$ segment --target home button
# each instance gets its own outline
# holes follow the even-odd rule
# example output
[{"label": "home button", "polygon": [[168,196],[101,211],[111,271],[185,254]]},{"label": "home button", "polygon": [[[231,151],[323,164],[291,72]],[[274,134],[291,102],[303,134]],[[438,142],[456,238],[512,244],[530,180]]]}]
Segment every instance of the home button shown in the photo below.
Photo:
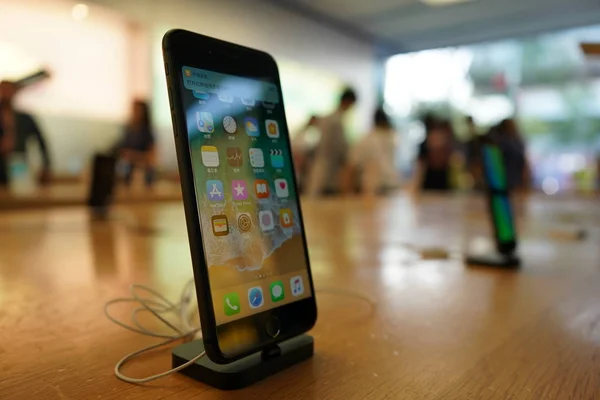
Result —
[{"label": "home button", "polygon": [[273,338],[277,338],[280,333],[280,330],[281,326],[280,321],[277,317],[273,316],[267,318],[265,325],[265,330],[267,334],[268,335]]}]

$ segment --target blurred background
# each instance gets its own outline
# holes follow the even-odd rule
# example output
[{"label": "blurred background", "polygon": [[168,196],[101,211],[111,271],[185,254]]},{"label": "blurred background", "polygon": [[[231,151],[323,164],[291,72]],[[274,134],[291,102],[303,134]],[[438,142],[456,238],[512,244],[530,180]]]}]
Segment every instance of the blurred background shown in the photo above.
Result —
[{"label": "blurred background", "polygon": [[[0,197],[0,209],[86,203],[96,153],[116,156],[117,202],[179,199],[180,193],[161,51],[161,37],[170,28],[183,28],[273,53],[279,64],[288,119],[295,155],[310,195],[323,195],[326,191],[310,185],[328,127],[318,121],[338,109],[343,90],[351,87],[355,100],[343,119],[344,144],[348,149],[334,194],[346,194],[368,190],[359,176],[369,170],[369,135],[377,135],[381,127],[392,132],[393,154],[373,174],[398,174],[371,190],[381,194],[382,189],[428,188],[419,166],[442,168],[449,182],[442,190],[467,191],[477,187],[477,176],[469,166],[474,139],[510,131],[524,153],[517,186],[555,196],[598,191],[600,160],[600,57],[600,4],[591,0],[370,0],[192,1],[95,0],[82,3],[65,0],[0,0],[0,80],[6,82],[0,96],[7,111],[2,114],[5,184]],[[439,146],[434,132],[444,130]],[[132,131],[145,134],[131,140]]]}]

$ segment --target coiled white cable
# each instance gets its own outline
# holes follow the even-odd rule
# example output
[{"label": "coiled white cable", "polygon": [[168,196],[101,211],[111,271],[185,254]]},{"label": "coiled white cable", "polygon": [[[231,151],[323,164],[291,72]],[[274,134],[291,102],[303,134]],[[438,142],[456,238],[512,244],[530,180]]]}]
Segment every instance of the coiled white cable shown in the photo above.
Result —
[{"label": "coiled white cable", "polygon": [[[138,350],[127,355],[116,363],[114,373],[118,378],[126,382],[139,384],[149,382],[171,374],[193,364],[205,355],[204,351],[189,361],[175,368],[158,374],[143,378],[135,378],[124,375],[120,371],[123,365],[140,354],[165,346],[180,340],[191,340],[200,332],[200,328],[192,326],[193,311],[189,309],[194,299],[193,290],[193,280],[190,280],[184,287],[178,303],[173,303],[153,289],[143,285],[135,284],[130,285],[131,297],[114,299],[105,303],[104,312],[107,318],[116,324],[131,331],[148,336],[166,339],[166,341]],[[131,317],[133,325],[129,325],[111,316],[109,312],[110,306],[118,303],[136,303],[142,306],[133,309]],[[159,331],[153,331],[142,325],[137,318],[139,313],[145,311],[149,312],[165,325],[176,333],[172,334],[165,334]],[[179,319],[179,327],[165,318],[160,314],[174,313]],[[136,291],[144,291],[150,293],[156,299],[141,297]]]},{"label": "coiled white cable", "polygon": [[[137,284],[130,285],[131,297],[116,298],[107,302],[104,307],[104,312],[107,318],[114,323],[133,332],[152,337],[168,339],[160,343],[146,347],[126,355],[115,365],[114,372],[117,378],[129,383],[139,384],[146,383],[164,377],[181,370],[193,364],[206,355],[204,351],[180,366],[158,374],[142,378],[135,378],[124,375],[120,371],[124,364],[141,354],[181,340],[191,340],[200,336],[200,327],[193,326],[192,322],[197,312],[197,307],[190,307],[195,300],[194,289],[194,280],[189,280],[183,288],[178,304],[171,302],[158,292],[153,289],[143,285]],[[113,305],[118,303],[138,303],[141,307],[134,308],[130,317],[134,325],[129,325],[111,316],[108,310]],[[171,335],[149,329],[141,324],[137,318],[139,313],[144,311],[149,312],[175,333]],[[342,289],[329,288],[316,291],[358,298],[370,304],[374,310],[376,306],[376,301],[362,294]],[[160,315],[169,313],[176,314],[179,327]],[[155,299],[142,297],[135,291],[144,291],[152,295]]]}]

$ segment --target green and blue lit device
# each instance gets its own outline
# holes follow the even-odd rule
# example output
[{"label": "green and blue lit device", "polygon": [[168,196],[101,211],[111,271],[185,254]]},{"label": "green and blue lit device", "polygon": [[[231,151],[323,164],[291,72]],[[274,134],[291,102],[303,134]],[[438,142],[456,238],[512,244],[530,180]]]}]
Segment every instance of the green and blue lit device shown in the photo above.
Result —
[{"label": "green and blue lit device", "polygon": [[507,176],[503,156],[500,148],[493,144],[484,144],[482,147],[482,159],[483,173],[487,186],[487,193],[490,211],[498,253],[508,256],[512,255],[516,250],[517,242],[516,231],[512,211],[507,180]]}]

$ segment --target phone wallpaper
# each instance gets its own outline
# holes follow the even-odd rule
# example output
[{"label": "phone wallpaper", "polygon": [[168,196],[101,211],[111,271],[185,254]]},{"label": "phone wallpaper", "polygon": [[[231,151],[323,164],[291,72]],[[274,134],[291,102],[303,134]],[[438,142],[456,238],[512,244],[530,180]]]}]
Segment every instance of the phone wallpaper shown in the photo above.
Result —
[{"label": "phone wallpaper", "polygon": [[184,91],[183,96],[197,202],[202,228],[202,235],[217,323],[221,324],[310,296],[306,258],[299,217],[296,189],[294,185],[284,111],[276,86],[266,81],[244,78],[183,66]]}]

